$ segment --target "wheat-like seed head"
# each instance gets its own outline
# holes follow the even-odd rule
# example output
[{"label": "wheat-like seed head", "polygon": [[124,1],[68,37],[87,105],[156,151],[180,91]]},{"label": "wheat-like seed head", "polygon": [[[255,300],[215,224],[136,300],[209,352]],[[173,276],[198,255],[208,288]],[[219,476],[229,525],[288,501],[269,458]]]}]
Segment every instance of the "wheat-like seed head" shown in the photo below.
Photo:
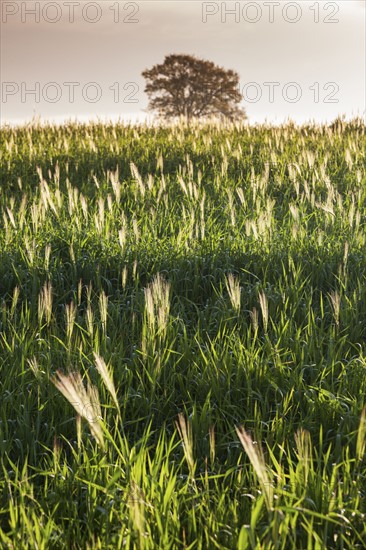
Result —
[{"label": "wheat-like seed head", "polygon": [[72,300],[70,303],[65,306],[66,328],[66,337],[69,342],[72,336],[74,325],[76,317],[76,306],[75,304]]},{"label": "wheat-like seed head", "polygon": [[304,429],[299,429],[295,434],[295,441],[297,449],[297,453],[303,474],[303,482],[305,486],[307,485],[309,473],[312,469],[312,446],[310,433]]},{"label": "wheat-like seed head", "polygon": [[261,488],[264,495],[267,508],[270,512],[273,508],[273,502],[274,496],[272,480],[270,475],[267,469],[262,449],[259,445],[255,445],[251,437],[242,426],[235,428],[240,441],[248,457],[257,476]]},{"label": "wheat-like seed head", "polygon": [[83,418],[88,422],[91,432],[100,446],[104,449],[104,436],[101,424],[101,410],[98,391],[96,387],[90,384],[85,388],[82,381],[81,375],[77,372],[64,375],[61,371],[57,371],[55,376],[51,380],[56,387],[64,396],[74,408],[78,415]]},{"label": "wheat-like seed head", "polygon": [[118,411],[120,410],[115,386],[113,380],[112,376],[106,365],[105,361],[98,354],[94,353],[95,366],[99,373],[115,404]]},{"label": "wheat-like seed head", "polygon": [[268,300],[266,295],[263,291],[259,293],[259,301],[262,314],[262,316],[264,331],[267,332],[268,326],[269,315],[268,308]]},{"label": "wheat-like seed head", "polygon": [[195,463],[193,455],[193,441],[192,428],[191,423],[186,421],[183,413],[179,413],[178,418],[176,425],[183,444],[184,454],[191,474],[193,474],[195,469]]},{"label": "wheat-like seed head", "polygon": [[53,301],[52,292],[52,286],[50,281],[48,281],[43,286],[38,297],[38,315],[39,323],[42,323],[43,318],[45,317],[46,323],[49,324],[51,320],[52,314],[52,305]]},{"label": "wheat-like seed head", "polygon": [[104,291],[101,291],[100,295],[99,296],[99,307],[100,315],[102,326],[103,333],[106,333],[107,322],[108,302],[108,298]]},{"label": "wheat-like seed head", "polygon": [[241,298],[241,290],[238,278],[237,278],[230,272],[226,278],[225,277],[225,282],[227,290],[233,309],[238,313],[240,312]]},{"label": "wheat-like seed head", "polygon": [[339,325],[340,315],[341,298],[339,292],[337,291],[331,291],[329,295],[332,307],[334,319],[337,326]]},{"label": "wheat-like seed head", "polygon": [[159,274],[157,274],[153,281],[148,287],[144,289],[145,299],[145,309],[148,326],[153,330],[155,330],[156,324],[160,331],[164,333],[167,327],[170,310],[170,283],[166,282],[164,278]]}]

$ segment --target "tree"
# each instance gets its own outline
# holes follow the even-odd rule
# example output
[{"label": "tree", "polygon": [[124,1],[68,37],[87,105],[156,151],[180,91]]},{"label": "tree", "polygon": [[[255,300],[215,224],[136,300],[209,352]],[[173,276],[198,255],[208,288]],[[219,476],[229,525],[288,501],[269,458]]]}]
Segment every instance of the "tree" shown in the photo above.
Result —
[{"label": "tree", "polygon": [[217,116],[221,118],[246,118],[245,111],[238,105],[242,98],[239,88],[239,76],[234,70],[227,70],[214,64],[213,62],[197,58],[193,56],[172,54],[165,57],[164,62],[144,71],[142,75],[146,80],[145,91],[149,98],[148,109],[157,111],[160,116],[167,118],[183,116],[189,119],[197,117]]}]

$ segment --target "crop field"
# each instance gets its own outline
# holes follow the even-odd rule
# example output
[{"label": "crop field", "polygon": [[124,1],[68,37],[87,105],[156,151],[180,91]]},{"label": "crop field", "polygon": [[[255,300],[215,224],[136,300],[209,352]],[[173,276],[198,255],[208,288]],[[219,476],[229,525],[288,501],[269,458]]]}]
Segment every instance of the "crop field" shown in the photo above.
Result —
[{"label": "crop field", "polygon": [[366,536],[366,129],[362,119],[339,119],[330,125],[283,126],[205,123],[146,126],[101,123],[11,127],[1,128],[0,221],[0,547],[8,550],[79,549],[265,549],[364,549]]}]

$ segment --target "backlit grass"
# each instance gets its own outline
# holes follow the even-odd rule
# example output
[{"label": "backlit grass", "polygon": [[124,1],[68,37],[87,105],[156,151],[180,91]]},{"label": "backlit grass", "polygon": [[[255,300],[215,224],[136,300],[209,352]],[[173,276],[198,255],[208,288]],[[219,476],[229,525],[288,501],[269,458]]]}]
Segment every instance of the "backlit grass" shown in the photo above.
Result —
[{"label": "backlit grass", "polygon": [[0,547],[12,549],[80,548],[193,549],[277,549],[364,548],[366,537],[366,473],[365,450],[366,418],[366,132],[362,120],[338,120],[331,126],[262,126],[199,124],[151,127],[114,125],[27,126],[1,129],[0,208]]}]

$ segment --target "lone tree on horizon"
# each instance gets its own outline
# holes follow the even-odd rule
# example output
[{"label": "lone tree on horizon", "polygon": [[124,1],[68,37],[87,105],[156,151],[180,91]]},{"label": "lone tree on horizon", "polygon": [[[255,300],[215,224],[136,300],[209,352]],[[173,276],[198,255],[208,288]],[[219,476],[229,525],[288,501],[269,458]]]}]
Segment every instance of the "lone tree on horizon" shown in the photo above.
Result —
[{"label": "lone tree on horizon", "polygon": [[238,105],[242,99],[239,88],[239,74],[232,70],[227,70],[211,62],[189,55],[173,54],[165,57],[164,62],[144,71],[142,75],[146,80],[145,91],[149,98],[148,109],[157,111],[160,117],[169,118],[184,116],[189,120],[196,117],[216,116],[229,119],[240,118],[246,118],[245,110]]}]

